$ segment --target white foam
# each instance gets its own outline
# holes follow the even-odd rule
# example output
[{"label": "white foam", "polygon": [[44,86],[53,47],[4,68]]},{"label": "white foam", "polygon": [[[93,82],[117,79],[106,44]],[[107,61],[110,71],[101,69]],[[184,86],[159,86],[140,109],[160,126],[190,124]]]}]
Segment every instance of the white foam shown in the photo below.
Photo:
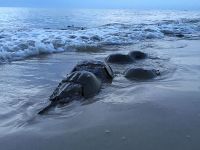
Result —
[{"label": "white foam", "polygon": [[10,61],[23,59],[32,56],[36,56],[42,54],[48,54],[66,51],[70,48],[91,47],[97,47],[105,45],[112,45],[131,44],[136,43],[143,40],[162,39],[169,36],[174,38],[181,37],[185,37],[189,38],[196,37],[200,37],[200,20],[197,19],[193,20],[184,19],[180,21],[165,21],[157,23],[151,24],[109,24],[102,26],[94,28],[82,29],[84,28],[72,28],[64,30],[39,29],[7,30],[2,30],[0,33],[0,62],[6,62]]}]

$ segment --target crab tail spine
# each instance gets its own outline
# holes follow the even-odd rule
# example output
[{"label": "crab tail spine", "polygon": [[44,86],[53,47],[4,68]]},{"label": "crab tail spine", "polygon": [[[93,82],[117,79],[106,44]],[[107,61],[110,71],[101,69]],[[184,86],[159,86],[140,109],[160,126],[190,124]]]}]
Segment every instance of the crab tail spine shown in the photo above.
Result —
[{"label": "crab tail spine", "polygon": [[58,104],[55,102],[51,102],[51,103],[40,111],[37,113],[40,115],[42,115],[48,112],[51,108],[56,106]]}]

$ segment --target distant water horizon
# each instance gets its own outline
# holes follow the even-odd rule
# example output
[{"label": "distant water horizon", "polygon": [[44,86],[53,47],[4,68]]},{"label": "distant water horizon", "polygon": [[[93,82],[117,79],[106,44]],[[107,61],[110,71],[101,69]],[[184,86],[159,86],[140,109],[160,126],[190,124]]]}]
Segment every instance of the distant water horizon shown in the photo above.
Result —
[{"label": "distant water horizon", "polygon": [[96,7],[70,7],[62,6],[58,7],[54,6],[49,7],[45,6],[13,6],[5,5],[7,6],[0,5],[0,8],[18,8],[35,9],[49,9],[51,10],[53,9],[57,10],[55,9],[72,10],[78,10],[76,9],[83,10],[109,10],[107,9],[112,10],[126,10],[143,11],[200,11],[200,8],[138,8],[126,7],[122,8],[118,7],[103,7],[105,8],[101,7],[100,8]]}]

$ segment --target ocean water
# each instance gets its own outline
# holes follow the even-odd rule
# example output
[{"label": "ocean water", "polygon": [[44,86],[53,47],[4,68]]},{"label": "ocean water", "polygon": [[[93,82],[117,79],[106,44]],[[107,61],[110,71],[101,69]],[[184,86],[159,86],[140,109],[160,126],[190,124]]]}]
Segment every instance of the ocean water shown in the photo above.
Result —
[{"label": "ocean water", "polygon": [[24,59],[31,56],[37,56],[43,54],[48,54],[87,48],[93,48],[93,49],[109,45],[122,45],[138,43],[138,42],[156,39],[166,39],[173,38],[177,39],[181,38],[190,40],[191,39],[199,39],[200,35],[199,33],[200,29],[200,12],[182,11],[145,11],[123,10],[67,10],[41,9],[19,8],[0,8],[0,63],[4,63]]},{"label": "ocean water", "polygon": [[[88,150],[92,149],[99,150],[131,150],[135,149],[142,150],[199,150],[200,128],[200,24],[200,11],[150,10],[146,11],[138,10],[81,9],[65,10],[26,8],[0,8],[0,134],[0,150],[42,150],[46,149],[51,150]],[[116,76],[111,84],[104,85],[98,95],[83,102],[75,101],[64,107],[55,107],[46,115],[41,116],[36,114],[49,103],[49,97],[62,79],[68,74],[79,61],[88,59],[103,60],[111,53],[122,53],[126,54],[134,50],[139,50],[148,54],[148,59],[136,61],[132,64],[122,65],[110,64]],[[161,76],[149,81],[129,81],[124,76],[124,71],[131,67],[153,68],[161,71]]]}]

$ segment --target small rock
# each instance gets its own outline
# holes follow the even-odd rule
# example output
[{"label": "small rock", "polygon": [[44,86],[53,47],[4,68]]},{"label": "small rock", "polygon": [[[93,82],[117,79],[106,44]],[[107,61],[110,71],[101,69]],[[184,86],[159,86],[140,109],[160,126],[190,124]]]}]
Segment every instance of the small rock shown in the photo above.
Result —
[{"label": "small rock", "polygon": [[179,38],[183,38],[185,36],[183,34],[179,33],[175,34],[175,36]]},{"label": "small rock", "polygon": [[189,139],[191,138],[191,135],[186,135],[186,138]]},{"label": "small rock", "polygon": [[124,140],[128,139],[124,136],[120,139]]},{"label": "small rock", "polygon": [[90,38],[90,39],[94,41],[100,41],[102,39],[97,35],[95,35]]},{"label": "small rock", "polygon": [[112,132],[109,130],[105,130],[106,135],[107,134],[110,134]]}]

